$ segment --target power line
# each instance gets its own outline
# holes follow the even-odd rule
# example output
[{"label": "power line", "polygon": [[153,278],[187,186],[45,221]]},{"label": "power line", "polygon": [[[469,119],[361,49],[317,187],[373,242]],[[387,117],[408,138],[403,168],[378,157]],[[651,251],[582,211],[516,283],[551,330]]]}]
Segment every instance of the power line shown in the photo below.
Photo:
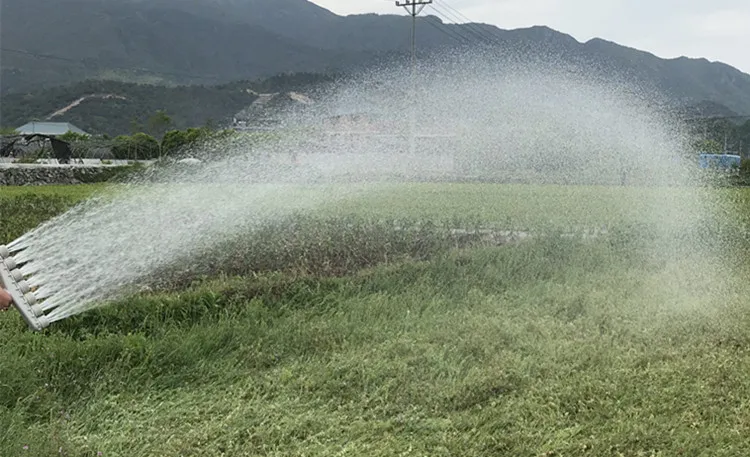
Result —
[{"label": "power line", "polygon": [[[199,75],[180,72],[173,72],[153,70],[139,67],[111,66],[107,66],[106,69],[110,69],[130,71],[169,76],[179,76],[212,81],[219,81],[220,78],[213,76]],[[88,68],[88,63],[82,59],[77,59],[69,58],[48,54],[42,54],[24,50],[0,47],[0,51],[30,56],[35,58],[53,60],[74,63]]]},{"label": "power line", "polygon": [[[500,34],[498,29],[492,26],[484,27],[480,27],[476,22],[472,20],[460,11],[452,6],[445,0],[435,0],[435,3],[430,5],[430,8],[435,11],[441,16],[470,31],[474,35],[480,35],[491,41],[495,44],[500,44],[504,38]],[[720,116],[705,116],[701,117],[681,118],[685,121],[708,121],[731,120],[741,121],[744,120],[750,121],[750,114],[744,115]],[[449,12],[440,9],[444,8],[451,11]],[[462,19],[465,23],[459,24]],[[455,19],[457,15],[460,19]]]},{"label": "power line", "polygon": [[459,24],[436,8],[432,8],[435,12],[438,18],[443,19],[446,26],[447,27],[451,25],[455,26],[453,32],[459,35],[472,44],[481,43],[488,43],[492,44],[490,40],[467,27],[463,24]]},{"label": "power line", "polygon": [[455,37],[458,37],[457,41],[458,41],[472,45],[477,43],[477,39],[473,36],[469,36],[458,26],[449,22],[444,22],[445,18],[438,14],[436,16],[432,16],[436,20],[431,24],[445,33]]},{"label": "power line", "polygon": [[[437,3],[429,6],[440,16],[457,25],[461,30],[465,30],[474,37],[479,39],[481,41],[489,44],[496,45],[500,44],[496,37],[486,33],[486,32],[479,28],[470,21],[460,25],[461,19],[457,19],[456,15],[437,6]],[[464,16],[465,19],[469,19]]]},{"label": "power line", "polygon": [[505,39],[501,34],[499,29],[497,27],[489,25],[477,23],[457,9],[449,4],[446,0],[440,0],[440,5],[450,10],[454,14],[461,18],[456,22],[466,21],[462,25],[470,28],[481,35],[486,37],[495,44],[501,45]]},{"label": "power line", "polygon": [[448,28],[444,23],[437,21],[431,21],[429,17],[425,19],[425,23],[437,30],[439,32],[445,35],[454,40],[460,44],[473,44],[474,40],[469,39],[464,35]]},{"label": "power line", "polygon": [[458,10],[449,4],[445,0],[441,0],[440,4],[444,6],[459,16],[468,23],[470,24],[474,24],[474,21],[469,18]]}]

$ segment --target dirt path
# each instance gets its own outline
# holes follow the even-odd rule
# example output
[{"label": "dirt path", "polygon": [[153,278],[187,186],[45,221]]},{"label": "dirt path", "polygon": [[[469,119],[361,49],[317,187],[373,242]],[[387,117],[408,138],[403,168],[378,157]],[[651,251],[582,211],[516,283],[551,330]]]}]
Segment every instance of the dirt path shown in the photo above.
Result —
[{"label": "dirt path", "polygon": [[126,97],[114,94],[92,94],[81,97],[64,107],[58,110],[47,116],[45,120],[50,120],[56,117],[64,114],[73,108],[81,104],[85,100],[97,98],[102,99],[115,99],[126,100]]}]

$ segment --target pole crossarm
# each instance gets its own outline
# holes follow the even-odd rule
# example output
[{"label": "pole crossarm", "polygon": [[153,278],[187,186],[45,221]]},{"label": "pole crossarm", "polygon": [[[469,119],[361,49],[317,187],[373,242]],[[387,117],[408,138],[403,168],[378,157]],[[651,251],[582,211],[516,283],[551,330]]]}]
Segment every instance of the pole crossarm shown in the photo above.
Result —
[{"label": "pole crossarm", "polygon": [[408,0],[404,1],[396,1],[396,6],[404,8],[410,15],[415,16],[419,15],[426,6],[433,3],[433,0]]}]

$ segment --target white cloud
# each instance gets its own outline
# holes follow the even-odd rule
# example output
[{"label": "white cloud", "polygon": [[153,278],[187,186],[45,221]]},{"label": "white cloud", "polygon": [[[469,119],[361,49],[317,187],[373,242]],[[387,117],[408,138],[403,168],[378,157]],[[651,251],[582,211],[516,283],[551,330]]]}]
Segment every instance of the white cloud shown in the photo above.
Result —
[{"label": "white cloud", "polygon": [[[746,0],[493,0],[435,0],[435,6],[445,11],[450,6],[476,22],[490,23],[506,29],[526,27],[534,25],[546,25],[585,41],[595,36],[651,52],[662,57],[703,57],[724,62],[750,73],[750,10],[750,1]],[[374,12],[384,14],[402,14],[392,0],[313,0],[314,2],[339,14]]]}]

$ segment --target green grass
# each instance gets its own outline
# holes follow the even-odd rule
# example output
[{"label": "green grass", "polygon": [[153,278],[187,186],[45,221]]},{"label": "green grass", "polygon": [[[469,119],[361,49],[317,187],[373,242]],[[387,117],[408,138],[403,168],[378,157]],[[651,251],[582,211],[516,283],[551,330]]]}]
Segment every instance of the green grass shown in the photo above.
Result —
[{"label": "green grass", "polygon": [[97,184],[65,185],[29,186],[6,186],[0,187],[0,200],[5,200],[14,198],[30,196],[47,197],[61,197],[76,201],[86,198],[98,191],[108,186],[102,182]]},{"label": "green grass", "polygon": [[[656,218],[669,219],[690,208],[696,199],[706,198],[705,189],[683,188],[657,188],[582,186],[482,184],[465,183],[421,183],[375,186],[336,206],[323,208],[329,215],[355,215],[376,218],[407,218],[416,220],[449,221],[453,219],[478,221],[503,226],[508,223],[519,227],[583,225],[599,225],[638,221],[652,221]],[[104,184],[71,186],[15,187],[0,188],[0,201],[30,197],[53,197],[75,202],[112,186]],[[744,188],[710,190],[710,197],[724,209],[728,203],[733,210],[750,203],[750,189]],[[323,194],[336,189],[321,186],[312,190]],[[301,195],[310,192],[308,188],[300,187],[295,191]],[[243,191],[235,186],[226,186],[228,191]]]},{"label": "green grass", "polygon": [[[266,232],[264,257],[279,256],[278,263],[248,262],[240,276],[213,277],[175,290],[147,292],[55,325],[42,335],[27,332],[15,312],[0,317],[0,455],[122,456],[380,455],[645,456],[737,456],[750,449],[750,379],[750,310],[747,305],[749,264],[744,257],[719,262],[689,248],[655,252],[634,232],[587,242],[553,237],[508,246],[452,245],[439,239],[426,249],[421,238],[398,238],[374,218],[400,218],[471,221],[478,214],[491,223],[513,210],[548,208],[546,216],[566,223],[597,211],[603,220],[620,217],[622,207],[637,199],[618,193],[642,190],[574,188],[573,197],[555,201],[561,189],[483,185],[414,185],[398,201],[380,196],[355,209],[336,208],[334,215],[364,222],[343,233],[351,238],[331,240],[337,219],[315,218],[275,238]],[[349,254],[367,252],[368,262],[341,263],[348,267],[333,272],[321,267],[346,256],[340,245],[350,245]],[[383,259],[371,239],[397,243],[400,256]],[[721,200],[737,206],[747,201],[747,193],[731,189]],[[17,231],[31,229],[32,220],[11,218]],[[250,244],[243,255],[256,255],[261,246]],[[45,208],[45,216],[63,207]],[[576,209],[576,199],[589,209]]]}]

